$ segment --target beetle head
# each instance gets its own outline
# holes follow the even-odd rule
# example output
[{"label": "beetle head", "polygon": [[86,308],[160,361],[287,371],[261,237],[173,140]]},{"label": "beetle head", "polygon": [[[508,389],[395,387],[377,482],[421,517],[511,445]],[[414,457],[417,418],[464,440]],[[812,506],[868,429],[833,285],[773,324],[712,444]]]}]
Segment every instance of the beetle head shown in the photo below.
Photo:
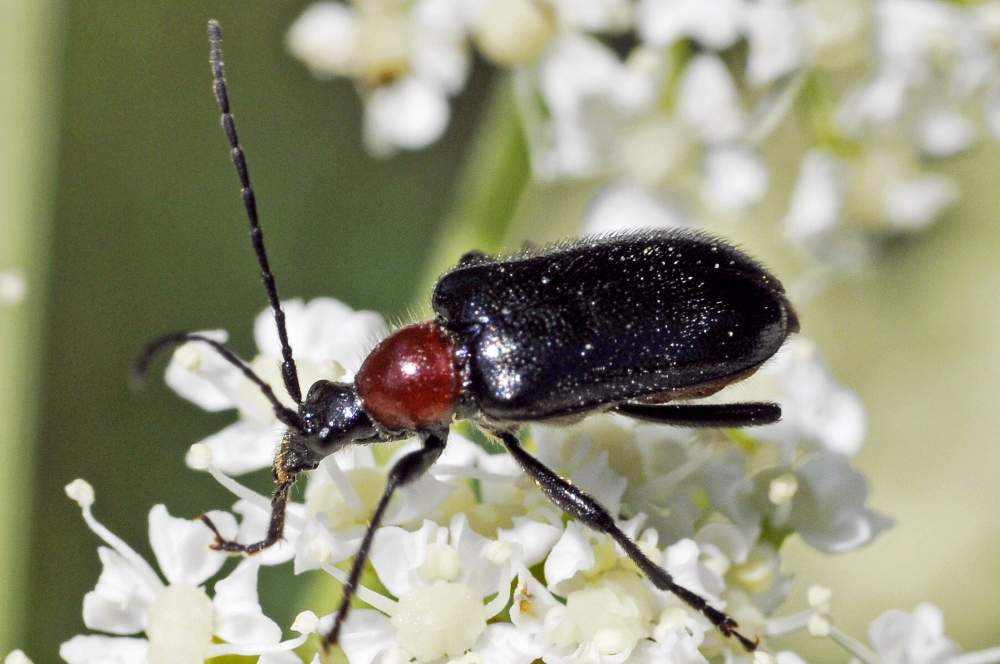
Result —
[{"label": "beetle head", "polygon": [[299,415],[301,419],[301,433],[305,442],[311,450],[320,456],[325,456],[338,450],[350,443],[377,440],[378,436],[370,418],[363,408],[361,400],[353,384],[320,380],[312,385],[299,409]]}]

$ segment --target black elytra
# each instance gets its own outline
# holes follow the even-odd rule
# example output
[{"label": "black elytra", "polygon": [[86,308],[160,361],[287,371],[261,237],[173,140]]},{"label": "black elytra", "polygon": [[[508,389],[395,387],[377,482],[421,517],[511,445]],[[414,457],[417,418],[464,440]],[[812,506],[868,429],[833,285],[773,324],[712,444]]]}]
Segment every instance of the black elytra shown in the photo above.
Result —
[{"label": "black elytra", "polygon": [[243,152],[230,109],[222,59],[220,25],[208,22],[214,91],[241,186],[253,245],[282,346],[282,376],[286,391],[299,406],[294,410],[282,405],[270,387],[227,346],[189,331],[167,334],[147,345],[136,364],[136,376],[141,377],[158,350],[186,342],[206,343],[259,387],[287,429],[273,462],[275,488],[267,537],[257,542],[241,543],[223,538],[207,515],[200,517],[216,536],[214,549],[252,555],[282,540],[288,495],[298,473],[316,468],[322,458],[350,444],[370,444],[418,437],[423,445],[394,464],[348,575],[340,607],[323,644],[336,645],[376,532],[394,491],[422,476],[445,448],[450,423],[467,418],[498,439],[555,505],[596,531],[608,534],[657,588],[674,594],[751,652],[759,642],[740,633],[735,620],[674,580],[667,571],[646,556],[618,526],[615,517],[586,493],[551,471],[522,447],[516,432],[523,422],[573,422],[591,413],[609,411],[645,421],[695,427],[726,427],[768,424],[780,419],[780,407],[773,403],[691,404],[682,401],[708,395],[755,372],[798,328],[798,320],[779,281],[758,263],[726,242],[704,233],[678,230],[641,231],[588,238],[495,258],[472,251],[438,281],[431,300],[436,318],[399,329],[372,350],[352,383],[317,381],[301,399],[298,377]]}]

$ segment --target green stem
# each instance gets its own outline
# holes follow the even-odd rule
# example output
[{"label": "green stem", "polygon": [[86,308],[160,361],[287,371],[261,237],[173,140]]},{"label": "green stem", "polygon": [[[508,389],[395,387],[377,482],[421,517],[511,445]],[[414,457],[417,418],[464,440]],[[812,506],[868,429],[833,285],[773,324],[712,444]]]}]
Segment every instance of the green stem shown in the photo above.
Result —
[{"label": "green stem", "polygon": [[414,297],[424,308],[429,293],[440,274],[454,265],[463,254],[474,249],[488,253],[501,249],[524,192],[531,179],[529,157],[517,111],[511,79],[498,78],[490,95],[475,141],[471,147],[455,190],[451,211],[440,226]]},{"label": "green stem", "polygon": [[16,0],[0,4],[0,103],[0,225],[0,271],[19,270],[28,284],[24,302],[0,305],[0,394],[0,457],[8,461],[0,466],[0,582],[4,600],[0,607],[0,655],[24,643],[25,631],[31,502],[33,486],[39,394],[40,340],[43,336],[43,296],[47,279],[50,209],[54,147],[53,72],[58,71],[58,51],[52,46],[61,42],[55,4],[41,0]]}]

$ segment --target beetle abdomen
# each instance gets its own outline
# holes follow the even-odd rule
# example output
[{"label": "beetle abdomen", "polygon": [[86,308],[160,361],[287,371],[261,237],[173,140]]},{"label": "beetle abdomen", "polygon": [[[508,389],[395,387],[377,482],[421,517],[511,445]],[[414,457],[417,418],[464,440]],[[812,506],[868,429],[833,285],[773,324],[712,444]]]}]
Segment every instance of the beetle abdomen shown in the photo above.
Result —
[{"label": "beetle abdomen", "polygon": [[440,321],[460,337],[469,351],[467,360],[471,396],[482,413],[497,419],[528,420],[556,417],[653,395],[688,394],[728,383],[751,372],[775,352],[798,324],[779,282],[756,262],[724,242],[706,235],[679,231],[657,231],[611,236],[558,246],[544,252],[463,267],[441,277],[432,300]]}]

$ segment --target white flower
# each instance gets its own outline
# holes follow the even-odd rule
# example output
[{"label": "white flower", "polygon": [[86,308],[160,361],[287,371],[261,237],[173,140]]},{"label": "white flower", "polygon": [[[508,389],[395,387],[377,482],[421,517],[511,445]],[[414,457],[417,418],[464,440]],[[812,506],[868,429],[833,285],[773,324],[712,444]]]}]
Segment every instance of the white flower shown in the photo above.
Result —
[{"label": "white flower", "polygon": [[483,54],[499,65],[518,66],[534,63],[546,49],[556,33],[557,21],[551,9],[546,5],[528,0],[479,0],[466,3],[470,30]]},{"label": "white flower", "polygon": [[784,222],[786,237],[828,262],[851,264],[850,257],[842,255],[844,250],[854,251],[859,243],[851,244],[850,237],[862,239],[865,234],[881,234],[918,231],[931,224],[956,202],[959,190],[948,177],[923,171],[912,153],[897,142],[865,144],[862,152],[850,158],[840,158],[825,150],[810,150],[802,160],[799,175]]},{"label": "white flower", "polygon": [[[546,646],[542,659],[549,664],[568,664],[573,661],[603,664],[661,661],[707,662],[699,651],[706,629],[704,620],[694,614],[674,596],[657,590],[643,577],[606,535],[594,533],[571,521],[545,564],[546,588],[525,570],[520,573],[510,620]],[[640,548],[655,561],[659,561],[678,583],[712,600],[723,588],[720,577],[699,563],[699,548],[692,540],[681,540],[661,553],[656,545],[656,533],[649,529],[638,541]],[[623,529],[634,538],[641,518],[622,525]]]},{"label": "white flower", "polygon": [[891,520],[866,506],[868,490],[864,477],[850,466],[845,457],[829,452],[820,452],[810,457],[797,469],[768,468],[745,480],[741,480],[743,461],[736,454],[713,461],[706,466],[706,480],[713,503],[725,514],[753,541],[766,529],[776,535],[779,542],[785,534],[796,533],[810,546],[827,553],[838,553],[853,550],[867,543],[892,524]]},{"label": "white flower", "polygon": [[427,520],[419,530],[411,533],[396,527],[381,528],[376,535],[370,558],[379,579],[396,600],[381,599],[388,615],[372,610],[353,610],[343,625],[341,644],[351,664],[368,664],[381,656],[403,661],[435,662],[459,658],[470,651],[482,657],[506,653],[520,656],[506,661],[530,663],[536,656],[529,643],[506,625],[488,625],[487,621],[504,609],[510,597],[510,585],[515,573],[518,552],[508,544],[485,538],[472,531],[464,515],[457,515],[447,529]]},{"label": "white flower", "polygon": [[538,444],[539,458],[589,492],[614,514],[643,515],[647,524],[655,529],[666,542],[693,536],[695,523],[702,513],[692,500],[691,491],[698,485],[700,467],[707,458],[707,451],[693,447],[689,430],[676,427],[639,424],[625,417],[612,415],[594,415],[575,425],[566,427],[533,426],[531,432]]},{"label": "white flower", "polygon": [[752,435],[757,439],[781,445],[786,448],[783,457],[790,460],[796,447],[823,449],[850,456],[856,454],[863,446],[867,431],[867,418],[863,404],[855,393],[837,381],[813,341],[800,334],[790,338],[776,355],[753,376],[741,383],[733,386],[713,400],[739,400],[774,401],[782,406],[782,418],[778,423],[753,428]]},{"label": "white flower", "polygon": [[683,227],[691,225],[690,216],[680,205],[664,196],[639,185],[626,182],[619,182],[603,188],[589,203],[581,230],[581,235],[604,234],[639,229]]},{"label": "white flower", "polygon": [[704,169],[705,173],[702,183],[702,196],[709,209],[719,214],[728,215],[742,213],[759,202],[767,192],[769,181],[767,168],[756,152],[742,145],[726,145],[709,149],[706,156]]},{"label": "white flower", "polygon": [[945,662],[959,651],[955,644],[944,635],[944,621],[940,610],[932,604],[922,602],[910,613],[897,610],[890,610],[878,617],[870,626],[869,635],[870,641],[882,664],[936,664]]},{"label": "white flower", "polygon": [[746,10],[747,33],[750,47],[746,73],[749,84],[756,86],[766,85],[802,67],[809,56],[801,16],[797,11],[798,7],[787,0],[772,0],[767,2],[748,3]]},{"label": "white flower", "polygon": [[[249,559],[239,564],[228,577],[215,582],[215,598],[210,598],[201,585],[219,571],[227,556],[210,548],[214,535],[200,522],[171,517],[163,505],[154,506],[149,515],[150,543],[166,583],[138,553],[96,520],[91,511],[94,495],[92,487],[80,479],[66,486],[67,494],[80,504],[85,522],[108,546],[97,549],[104,569],[94,590],[84,597],[83,617],[86,627],[120,636],[79,635],[61,645],[60,654],[69,664],[98,664],[110,661],[126,664],[203,662],[207,658],[228,654],[257,654],[289,651],[305,642],[305,636],[281,642],[281,629],[261,612],[256,591],[258,563]],[[235,533],[235,520],[225,512],[210,512],[210,517],[225,535]],[[145,632],[146,638],[121,638],[125,635]],[[213,643],[214,636],[223,642]]]},{"label": "white flower", "polygon": [[451,0],[418,0],[412,3],[391,3],[369,0],[348,6],[324,2],[309,7],[288,31],[288,48],[319,75],[353,77],[365,102],[365,137],[369,150],[376,155],[389,155],[400,149],[419,149],[438,139],[446,128],[450,113],[448,97],[461,89],[468,74],[469,65],[463,13],[458,3]]},{"label": "white flower", "polygon": [[[397,447],[386,463],[377,463],[370,446],[352,446],[343,453],[327,456],[312,474],[305,495],[305,506],[308,522],[296,547],[295,564],[296,573],[345,560],[355,554],[379,499],[384,491],[389,470],[398,459],[417,448],[419,443],[412,441]],[[444,502],[464,479],[460,477],[451,482],[442,481],[429,472],[416,481],[398,490],[383,519],[383,525],[417,524]],[[439,460],[440,464],[461,467],[469,464],[472,444],[453,433],[449,438],[449,443]],[[266,512],[257,511],[262,534]]]},{"label": "white flower", "polygon": [[829,233],[841,223],[843,206],[845,165],[833,155],[821,149],[812,149],[805,154],[801,161],[797,182],[794,188],[791,201],[783,223],[786,236],[794,243],[805,244],[821,238]]},{"label": "white flower", "polygon": [[976,142],[978,132],[973,121],[962,113],[974,96],[984,91],[1000,74],[996,55],[990,45],[989,21],[982,22],[980,12],[933,0],[884,0],[875,4],[875,20],[878,50],[878,64],[875,75],[855,88],[845,99],[838,113],[839,125],[852,136],[860,136],[867,132],[894,130],[897,123],[904,123],[916,146],[926,155],[939,158],[952,156],[966,150]]},{"label": "white flower", "polygon": [[693,57],[684,69],[678,91],[677,112],[679,118],[695,131],[704,143],[717,144],[738,139],[746,127],[746,118],[741,99],[729,70],[720,58],[713,54],[703,53]]},{"label": "white flower", "polygon": [[876,4],[868,0],[803,0],[795,7],[803,25],[803,31],[812,63],[825,69],[840,70],[866,63],[872,49],[869,37],[872,28],[872,14]]},{"label": "white flower", "polygon": [[593,37],[569,30],[555,38],[533,71],[524,69],[518,72],[518,97],[531,152],[533,171],[544,179],[589,177],[601,173],[624,125],[653,105],[665,74],[664,55],[638,48],[624,61],[608,47]]},{"label": "white flower", "polygon": [[747,3],[741,0],[640,0],[636,8],[638,30],[641,37],[651,44],[662,46],[669,45],[683,37],[690,37],[710,49],[721,50],[733,45],[743,32],[746,20]]},{"label": "white flower", "polygon": [[4,659],[4,664],[32,664],[31,660],[28,657],[22,650],[16,649],[7,654]]},{"label": "white flower", "polygon": [[[240,417],[239,421],[201,441],[211,449],[213,466],[228,474],[240,474],[271,466],[284,426],[275,418],[273,409],[258,387],[245,378],[239,370],[223,360],[214,350],[201,343],[191,342],[178,348],[167,368],[165,380],[178,394],[207,410],[238,409]],[[367,311],[355,311],[331,298],[318,298],[307,303],[297,299],[283,302],[289,339],[293,349],[303,392],[319,378],[350,380],[364,359],[364,355],[387,330],[380,315]],[[290,407],[296,407],[284,392],[280,375],[281,353],[272,313],[267,309],[255,319],[254,329],[256,342],[261,354],[250,363],[254,371],[271,386],[277,396]],[[219,341],[226,341],[225,333],[218,331],[203,333]]]}]

